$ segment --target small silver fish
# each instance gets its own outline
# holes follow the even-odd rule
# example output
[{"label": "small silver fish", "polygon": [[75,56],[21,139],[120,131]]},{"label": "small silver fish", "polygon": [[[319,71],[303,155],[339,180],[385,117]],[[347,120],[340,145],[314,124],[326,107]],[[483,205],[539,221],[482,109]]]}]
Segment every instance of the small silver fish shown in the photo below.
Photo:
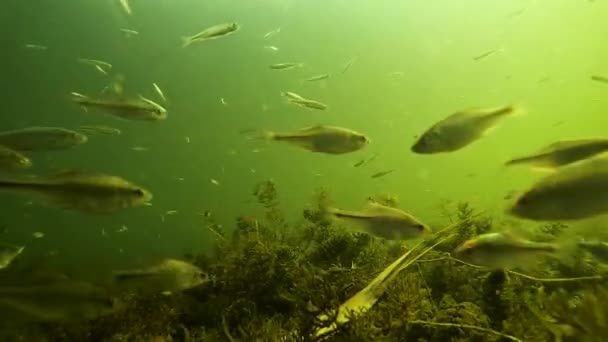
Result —
[{"label": "small silver fish", "polygon": [[124,34],[125,38],[132,38],[130,37],[135,36],[139,35],[139,32],[135,30],[122,28],[119,30]]},{"label": "small silver fish", "polygon": [[298,105],[305,108],[321,110],[325,110],[329,107],[327,105],[318,101],[309,99],[293,99],[289,98],[287,102]]},{"label": "small silver fish", "polygon": [[278,51],[279,49],[278,47],[274,46],[264,46],[264,48],[272,51]]},{"label": "small silver fish", "polygon": [[165,103],[168,102],[166,97],[165,97],[164,93],[158,85],[157,83],[153,83],[153,86],[155,90],[160,97]]},{"label": "small silver fish", "polygon": [[281,96],[285,97],[289,100],[306,100],[305,98],[295,93],[287,91],[281,91]]},{"label": "small silver fish", "polygon": [[281,27],[277,27],[277,28],[264,34],[263,39],[268,39],[277,34],[280,33],[281,29]]},{"label": "small silver fish", "polygon": [[302,80],[305,82],[313,82],[327,79],[331,76],[328,74],[321,74]]},{"label": "small silver fish", "polygon": [[182,37],[183,47],[187,47],[194,43],[219,38],[233,33],[237,31],[240,27],[236,22],[220,24],[208,28],[199,33],[189,37]]},{"label": "small silver fish", "polygon": [[91,135],[110,135],[117,136],[122,134],[122,131],[120,129],[108,126],[100,125],[85,125],[77,128],[77,130],[86,134]]},{"label": "small silver fish", "polygon": [[345,74],[352,66],[356,61],[357,59],[357,57],[353,57],[345,64],[341,72],[341,74]]},{"label": "small silver fish", "polygon": [[48,49],[48,47],[42,45],[36,44],[25,44],[26,49],[37,50],[43,51]]},{"label": "small silver fish", "polygon": [[286,62],[284,63],[278,63],[270,65],[269,68],[273,70],[286,70],[300,67],[304,67],[302,63],[290,62]]}]

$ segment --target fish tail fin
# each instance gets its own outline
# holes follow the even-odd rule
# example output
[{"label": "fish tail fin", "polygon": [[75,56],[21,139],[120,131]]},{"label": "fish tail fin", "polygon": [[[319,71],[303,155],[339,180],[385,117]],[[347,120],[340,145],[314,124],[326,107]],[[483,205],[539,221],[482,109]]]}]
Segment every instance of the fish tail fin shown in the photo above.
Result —
[{"label": "fish tail fin", "polygon": [[505,166],[514,166],[518,165],[527,164],[533,163],[536,159],[535,157],[522,157],[520,158],[516,158],[509,160],[504,163]]},{"label": "fish tail fin", "polygon": [[182,48],[185,48],[189,46],[192,42],[190,38],[191,37],[184,36],[182,37],[181,38],[182,44]]}]

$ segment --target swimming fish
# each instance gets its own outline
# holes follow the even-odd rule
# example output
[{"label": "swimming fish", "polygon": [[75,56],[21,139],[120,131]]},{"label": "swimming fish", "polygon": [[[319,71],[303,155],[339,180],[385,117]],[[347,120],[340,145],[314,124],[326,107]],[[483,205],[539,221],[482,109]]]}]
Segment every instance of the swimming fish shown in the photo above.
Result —
[{"label": "swimming fish", "polygon": [[305,98],[304,97],[292,92],[285,91],[281,91],[281,96],[285,97],[289,100],[305,100]]},{"label": "swimming fish", "polygon": [[526,267],[540,255],[554,254],[559,251],[560,247],[556,244],[531,241],[502,232],[495,232],[480,235],[464,242],[454,250],[453,256],[463,261],[493,269],[505,269],[517,267]]},{"label": "swimming fish", "polygon": [[325,104],[318,101],[313,100],[304,98],[302,99],[294,99],[290,98],[289,97],[288,102],[294,104],[299,105],[299,106],[311,109],[324,110],[328,108],[329,107]]},{"label": "swimming fish", "polygon": [[189,37],[182,37],[183,47],[187,47],[194,43],[201,42],[208,40],[219,38],[233,33],[239,29],[239,25],[235,22],[229,23],[219,24],[208,28],[199,33]]},{"label": "swimming fish", "polygon": [[159,121],[167,118],[167,112],[165,108],[154,102],[142,96],[138,98],[132,99],[119,98],[115,99],[107,98],[102,99],[93,98],[77,93],[72,92],[72,101],[86,109],[91,108],[98,109],[112,115],[128,120],[151,121]]},{"label": "swimming fish", "polygon": [[284,133],[266,132],[263,137],[270,140],[280,141],[292,144],[313,152],[332,154],[342,154],[356,151],[363,148],[370,142],[369,138],[362,134],[348,129],[332,126],[317,125],[300,129],[294,132]]},{"label": "swimming fish", "polygon": [[18,179],[0,179],[0,190],[24,193],[38,196],[48,205],[59,208],[79,211],[87,213],[96,213],[101,214],[110,213],[125,208],[139,206],[149,201],[153,197],[150,192],[119,177],[100,174],[86,174],[75,171],[68,171],[48,177],[42,177]]},{"label": "swimming fish", "polygon": [[13,169],[23,169],[28,168],[32,166],[32,161],[27,157],[19,152],[9,148],[0,145],[0,168]]},{"label": "swimming fish", "polygon": [[608,83],[608,77],[601,76],[597,75],[593,75],[589,78],[591,78],[591,80],[603,83]]},{"label": "swimming fish", "polygon": [[510,214],[522,218],[540,221],[563,220],[575,220],[587,218],[602,214],[608,213],[608,158],[602,155],[560,168],[553,173],[543,178],[522,194],[516,200],[506,211]]},{"label": "swimming fish", "polygon": [[157,83],[153,83],[153,86],[155,90],[157,93],[165,103],[168,102],[166,97],[165,97],[164,93],[158,85]]},{"label": "swimming fish", "polygon": [[113,277],[113,286],[123,290],[130,290],[147,293],[178,292],[192,288],[202,284],[208,280],[208,275],[198,267],[187,262],[175,259],[166,259],[156,265],[141,269],[114,272]]},{"label": "swimming fish", "polygon": [[3,322],[8,323],[45,322],[61,322],[84,321],[113,313],[121,308],[121,304],[101,287],[89,283],[67,279],[57,280],[50,281],[46,280],[35,283],[29,283],[0,286],[0,316]]},{"label": "swimming fish", "polygon": [[284,63],[278,63],[270,65],[269,68],[273,70],[286,70],[298,67],[302,67],[303,65],[302,63],[288,62]]},{"label": "swimming fish", "polygon": [[55,127],[29,127],[10,131],[0,132],[0,145],[19,152],[26,151],[33,151],[56,150],[65,149],[86,143],[88,140],[87,136],[75,131],[63,128]]},{"label": "swimming fish", "polygon": [[541,167],[553,169],[592,157],[601,153],[608,151],[608,139],[581,139],[577,140],[568,140],[555,142],[545,147],[535,154],[514,159],[506,162],[506,166],[526,164],[537,167]]},{"label": "swimming fish", "polygon": [[432,126],[420,136],[411,149],[414,153],[423,154],[430,154],[455,151],[465,147],[482,137],[483,135],[497,124],[500,119],[516,112],[514,105],[491,109],[474,109],[457,112],[438,122]]},{"label": "swimming fish", "polygon": [[389,170],[378,172],[372,175],[371,178],[376,179],[374,178],[379,178],[389,174],[395,171],[396,171],[396,169],[393,169]]},{"label": "swimming fish", "polygon": [[386,206],[373,202],[369,202],[367,208],[361,211],[350,211],[334,208],[325,208],[325,212],[335,219],[342,220],[348,224],[351,229],[378,237],[391,240],[403,240],[417,238],[430,231],[429,227],[411,215],[399,209]]},{"label": "swimming fish", "polygon": [[275,35],[281,32],[281,27],[277,27],[277,28],[264,34],[263,39],[267,39],[270,38]]},{"label": "swimming fish", "polygon": [[77,128],[77,130],[86,134],[91,135],[110,135],[117,136],[122,134],[122,131],[120,129],[108,126],[100,125],[85,125]]},{"label": "swimming fish", "polygon": [[353,57],[345,64],[341,72],[341,74],[345,74],[351,67],[356,61],[357,59],[357,57]]},{"label": "swimming fish", "polygon": [[313,82],[327,79],[331,76],[328,74],[323,74],[319,75],[313,76],[309,78],[302,80],[305,82]]}]

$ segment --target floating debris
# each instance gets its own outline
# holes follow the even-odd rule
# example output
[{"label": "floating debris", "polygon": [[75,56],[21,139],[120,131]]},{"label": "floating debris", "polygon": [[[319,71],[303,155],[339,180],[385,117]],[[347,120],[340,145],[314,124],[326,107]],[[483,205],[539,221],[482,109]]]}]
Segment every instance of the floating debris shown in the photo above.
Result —
[{"label": "floating debris", "polygon": [[128,231],[128,227],[126,225],[122,225],[121,228],[117,229],[116,232],[117,233],[121,233],[126,232]]},{"label": "floating debris", "polygon": [[222,98],[224,97],[220,98],[220,103],[225,106],[229,105],[228,104],[224,98]]},{"label": "floating debris", "polygon": [[177,214],[179,212],[176,210],[169,210],[165,212],[165,216],[166,215],[168,216]]},{"label": "floating debris", "polygon": [[33,235],[32,236],[37,239],[43,238],[46,235],[42,232],[35,232],[31,234]]},{"label": "floating debris", "polygon": [[12,263],[14,259],[22,253],[25,247],[26,246],[17,246],[2,244],[0,244],[0,269],[3,269],[7,267]]},{"label": "floating debris", "polygon": [[131,147],[131,150],[139,152],[147,151],[150,150],[146,147],[140,146],[135,146]]},{"label": "floating debris", "polygon": [[119,0],[119,2],[124,12],[128,15],[132,15],[132,12],[131,7],[129,3],[129,0]]},{"label": "floating debris", "polygon": [[215,179],[210,179],[210,182],[215,185],[218,186],[220,185],[219,181],[218,181]]}]

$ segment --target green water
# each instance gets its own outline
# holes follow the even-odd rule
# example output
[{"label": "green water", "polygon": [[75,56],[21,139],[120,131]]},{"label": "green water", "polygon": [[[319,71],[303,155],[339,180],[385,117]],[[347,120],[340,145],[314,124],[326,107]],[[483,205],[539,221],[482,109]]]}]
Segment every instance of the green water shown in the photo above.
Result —
[{"label": "green water", "polygon": [[[2,241],[26,245],[27,256],[49,255],[51,261],[91,274],[160,257],[207,251],[213,244],[213,235],[204,228],[197,213],[210,209],[229,231],[239,214],[254,214],[259,210],[252,200],[252,189],[257,182],[271,178],[277,182],[285,210],[295,222],[317,188],[328,188],[337,205],[347,208],[360,208],[368,196],[381,192],[399,195],[400,206],[430,224],[439,224],[438,205],[443,201],[469,201],[475,206],[500,216],[507,203],[503,198],[508,191],[525,188],[539,175],[522,168],[505,169],[501,163],[515,155],[525,154],[558,139],[605,135],[608,86],[588,79],[591,74],[608,74],[608,45],[601,39],[608,31],[608,3],[601,1],[356,1],[263,1],[132,0],[133,16],[126,16],[116,1],[3,1],[0,28],[4,38],[0,67],[1,129],[41,126],[75,127],[98,123],[122,129],[122,137],[92,137],[88,143],[68,151],[34,154],[34,173],[47,173],[66,168],[120,175],[154,192],[153,206],[129,209],[108,216],[92,216],[25,204],[30,198],[1,194],[2,224],[8,228]],[[69,91],[95,94],[111,81],[93,68],[76,62],[78,58],[97,58],[113,64],[112,72],[126,75],[125,91],[157,99],[151,84],[157,81],[169,99],[167,121],[152,123],[123,121],[96,113],[86,113],[68,101]],[[519,103],[525,114],[505,120],[485,138],[456,153],[426,156],[414,155],[409,149],[416,136],[449,113],[468,107],[505,105]],[[347,127],[367,134],[373,142],[364,150],[340,156],[315,154],[282,144],[252,141],[237,132],[242,129],[290,130],[320,123]],[[231,36],[181,49],[180,38],[216,24],[237,21],[242,28]],[[329,104],[328,111],[310,111],[286,104],[279,91],[292,91]],[[275,72],[267,66],[281,62],[304,62],[304,68]],[[329,80],[301,85],[301,79],[330,72]],[[376,153],[379,157],[367,166],[355,168],[351,165]],[[370,179],[373,173],[395,168],[395,172],[380,179]],[[140,35],[126,39],[120,28],[136,29]],[[27,43],[48,46],[46,51],[26,49]],[[279,26],[282,32],[266,40],[263,35]],[[345,64],[356,56],[356,61],[346,73],[340,74]],[[179,211],[162,222],[161,215],[169,210]],[[497,52],[477,61],[472,58],[492,50]],[[45,232],[44,239],[32,239],[32,232]],[[277,52],[264,48],[268,44],[280,48]],[[135,146],[146,147],[146,151],[132,151]],[[116,233],[125,224],[129,231]]]}]

